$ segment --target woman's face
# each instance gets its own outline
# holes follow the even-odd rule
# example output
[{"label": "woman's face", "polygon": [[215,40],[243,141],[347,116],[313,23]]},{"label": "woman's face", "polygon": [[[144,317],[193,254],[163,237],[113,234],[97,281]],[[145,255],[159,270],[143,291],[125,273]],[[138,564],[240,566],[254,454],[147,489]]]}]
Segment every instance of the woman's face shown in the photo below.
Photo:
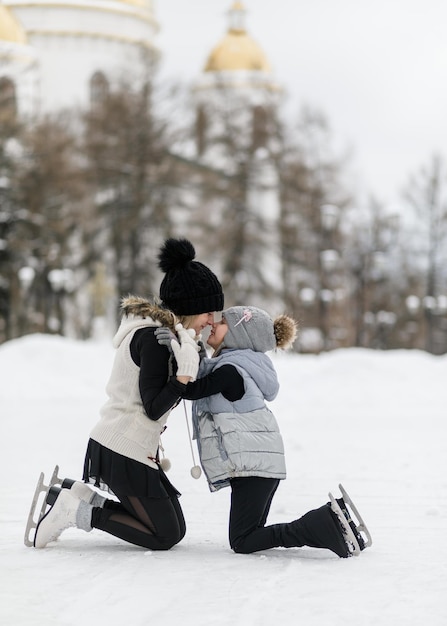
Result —
[{"label": "woman's face", "polygon": [[194,317],[189,324],[187,328],[193,328],[198,336],[203,330],[205,328],[209,325],[213,325],[214,313],[212,312],[200,314]]},{"label": "woman's face", "polygon": [[228,328],[226,321],[222,318],[220,322],[212,324],[212,329],[209,336],[207,340],[207,344],[214,349],[218,348],[222,342],[227,332]]}]

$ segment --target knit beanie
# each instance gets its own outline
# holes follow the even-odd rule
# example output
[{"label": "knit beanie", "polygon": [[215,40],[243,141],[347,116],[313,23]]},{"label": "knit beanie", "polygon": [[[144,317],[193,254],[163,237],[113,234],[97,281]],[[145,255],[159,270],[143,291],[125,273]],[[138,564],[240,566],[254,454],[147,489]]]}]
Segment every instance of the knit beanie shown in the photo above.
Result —
[{"label": "knit beanie", "polygon": [[261,309],[250,306],[236,306],[224,310],[222,314],[228,327],[223,343],[223,347],[241,349],[251,349],[258,352],[266,352],[276,348],[287,349],[292,346],[296,338],[298,330],[298,324],[294,319],[286,315],[281,315],[272,320],[268,313]]},{"label": "knit beanie", "polygon": [[213,272],[202,263],[195,261],[195,250],[191,242],[186,239],[170,239],[166,240],[160,250],[158,257],[160,268],[165,274],[160,286],[160,298],[164,307],[181,316],[192,315],[222,310],[224,305],[224,297],[221,284]]},{"label": "knit beanie", "polygon": [[273,321],[266,312],[258,308],[250,306],[246,307],[240,306],[234,306],[223,311],[223,316],[227,324],[228,328],[224,338],[224,346],[228,348],[246,349],[248,348],[258,352],[266,352],[272,350],[276,347],[276,341]]}]

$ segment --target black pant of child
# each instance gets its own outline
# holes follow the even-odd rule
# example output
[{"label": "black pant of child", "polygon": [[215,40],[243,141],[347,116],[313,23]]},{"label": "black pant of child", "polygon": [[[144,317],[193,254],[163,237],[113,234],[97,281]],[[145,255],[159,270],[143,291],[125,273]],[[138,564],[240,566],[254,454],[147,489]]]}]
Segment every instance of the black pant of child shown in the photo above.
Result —
[{"label": "black pant of child", "polygon": [[246,554],[275,547],[298,547],[307,546],[319,548],[328,548],[341,557],[348,557],[348,551],[340,526],[335,515],[327,504],[315,510],[310,511],[300,518],[289,523],[284,523],[265,526],[273,498],[280,481],[276,479],[253,477],[231,478],[231,505],[229,525],[229,539],[231,548],[236,552]]},{"label": "black pant of child", "polygon": [[186,528],[184,517],[177,497],[174,495],[163,498],[150,498],[138,496],[129,496],[116,493],[119,501],[107,500],[103,508],[95,507],[92,514],[92,527],[97,528],[133,544],[152,550],[168,550],[181,541],[185,534]]}]

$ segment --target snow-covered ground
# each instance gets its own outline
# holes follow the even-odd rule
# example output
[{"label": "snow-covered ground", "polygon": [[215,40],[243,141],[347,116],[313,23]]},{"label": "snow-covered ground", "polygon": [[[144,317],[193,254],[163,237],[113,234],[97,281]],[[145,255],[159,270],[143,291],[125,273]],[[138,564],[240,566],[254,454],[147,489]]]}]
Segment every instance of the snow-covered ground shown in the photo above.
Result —
[{"label": "snow-covered ground", "polygon": [[343,560],[323,549],[277,549],[247,556],[232,554],[227,543],[228,489],[211,495],[203,477],[196,481],[190,476],[191,452],[182,406],[171,415],[164,438],[166,453],[172,463],[170,478],[179,489],[188,527],[186,539],[169,552],[151,552],[132,546],[96,530],[88,534],[73,528],[43,551],[23,546],[26,516],[40,470],[48,476],[57,462],[63,476],[80,477],[87,438],[105,398],[104,388],[114,354],[108,343],[74,341],[62,338],[37,335],[13,341],[0,347],[0,466],[1,472],[0,623],[7,625],[112,626],[128,623],[134,626],[222,625],[391,626],[447,625],[447,384],[447,358],[412,351],[380,352],[352,349],[321,355],[274,355],[282,387],[278,398],[272,405],[285,439],[288,479],[281,483],[268,522],[289,521],[327,501],[327,491],[336,489],[340,481],[346,486],[370,527],[374,545],[359,557]]}]

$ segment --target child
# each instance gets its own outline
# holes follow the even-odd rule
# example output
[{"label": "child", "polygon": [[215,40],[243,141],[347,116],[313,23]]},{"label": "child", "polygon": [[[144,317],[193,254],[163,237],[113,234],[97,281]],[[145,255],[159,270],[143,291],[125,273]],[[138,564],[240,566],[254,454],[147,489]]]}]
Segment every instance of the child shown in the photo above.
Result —
[{"label": "child", "polygon": [[[275,547],[300,547],[305,545],[318,548],[327,548],[344,558],[352,555],[353,547],[346,535],[346,530],[329,503],[291,522],[265,526],[272,500],[279,484],[286,476],[283,441],[275,418],[264,402],[274,400],[280,387],[272,361],[265,353],[276,348],[286,349],[292,345],[297,333],[297,323],[285,314],[272,321],[268,314],[259,308],[237,306],[224,310],[221,322],[213,324],[208,343],[215,350],[212,358],[204,358],[201,363],[197,380],[186,385],[183,397],[193,400],[193,420],[201,464],[212,492],[230,485],[232,491],[229,524],[229,540],[231,548],[238,553],[250,553]],[[361,535],[356,531],[357,542],[364,545]],[[341,498],[338,502],[342,510],[347,508]]]}]

